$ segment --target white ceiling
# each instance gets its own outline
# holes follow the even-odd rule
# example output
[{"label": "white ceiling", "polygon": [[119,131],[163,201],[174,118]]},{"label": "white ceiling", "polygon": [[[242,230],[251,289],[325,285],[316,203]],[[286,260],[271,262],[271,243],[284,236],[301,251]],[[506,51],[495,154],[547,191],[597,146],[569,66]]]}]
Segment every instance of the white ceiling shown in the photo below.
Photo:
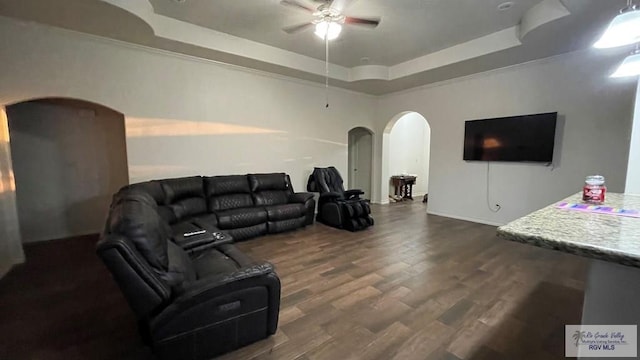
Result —
[{"label": "white ceiling", "polygon": [[[626,0],[513,0],[514,6],[506,11],[498,11],[497,6],[502,0],[356,0],[343,12],[350,16],[383,18],[376,30],[347,25],[338,40],[332,42],[330,52],[332,85],[372,94],[382,94],[556,55],[589,47],[614,15],[626,4]],[[26,20],[151,47],[322,83],[324,72],[324,44],[309,31],[291,35],[281,31],[282,27],[309,21],[312,17],[303,11],[280,5],[278,0],[185,0],[183,4],[173,0],[69,0],[59,1],[27,0],[0,0],[0,15]],[[622,54],[628,48],[602,54]],[[314,7],[318,5],[310,0],[299,0]],[[369,62],[360,61],[364,57],[370,58]]]},{"label": "white ceiling", "polygon": [[[508,11],[498,11],[497,6],[506,0],[355,0],[343,13],[349,16],[368,17],[381,17],[382,21],[376,29],[370,29],[352,25],[345,26],[340,37],[331,43],[331,62],[347,67],[362,65],[361,58],[368,57],[371,64],[390,66],[517,25],[525,12],[541,0],[518,0]],[[230,0],[204,1],[186,0],[183,4],[170,0],[150,0],[156,13],[183,21],[319,59],[324,59],[323,41],[314,35],[312,30],[290,35],[282,31],[282,27],[310,21],[314,17],[303,11],[280,5],[278,0]],[[312,7],[317,7],[318,3],[307,0],[299,1]]]}]

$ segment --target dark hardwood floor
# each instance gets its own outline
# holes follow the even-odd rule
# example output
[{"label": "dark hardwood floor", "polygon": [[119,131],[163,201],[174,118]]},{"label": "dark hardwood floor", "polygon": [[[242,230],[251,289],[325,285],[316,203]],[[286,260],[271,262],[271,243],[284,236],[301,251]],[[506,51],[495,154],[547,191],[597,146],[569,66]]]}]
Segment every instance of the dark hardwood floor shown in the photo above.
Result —
[{"label": "dark hardwood floor", "polygon": [[[587,261],[581,258],[497,239],[494,227],[425,214],[425,205],[416,201],[373,207],[376,225],[365,232],[351,233],[317,224],[299,231],[247,241],[237,245],[253,257],[266,259],[275,264],[282,281],[282,298],[279,331],[270,338],[225,355],[222,359],[474,359],[564,359],[564,324],[579,324]],[[118,289],[94,253],[95,236],[89,236],[26,246],[27,263],[12,270],[0,283],[0,359],[146,359],[152,356],[138,339],[135,321]]]}]

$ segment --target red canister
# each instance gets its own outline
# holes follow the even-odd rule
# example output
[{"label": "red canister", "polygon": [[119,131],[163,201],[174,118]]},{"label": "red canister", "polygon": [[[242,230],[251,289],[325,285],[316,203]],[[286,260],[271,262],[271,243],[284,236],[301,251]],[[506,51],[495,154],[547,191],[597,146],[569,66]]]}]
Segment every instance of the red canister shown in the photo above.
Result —
[{"label": "red canister", "polygon": [[605,180],[604,176],[598,175],[586,176],[585,184],[583,188],[583,201],[589,203],[596,204],[600,204],[604,203],[606,191]]}]

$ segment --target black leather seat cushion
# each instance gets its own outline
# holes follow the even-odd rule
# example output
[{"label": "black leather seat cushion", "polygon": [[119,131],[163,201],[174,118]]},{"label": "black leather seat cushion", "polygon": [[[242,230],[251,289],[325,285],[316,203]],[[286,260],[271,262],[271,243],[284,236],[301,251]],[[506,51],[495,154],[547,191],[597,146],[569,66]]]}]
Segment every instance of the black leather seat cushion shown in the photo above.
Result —
[{"label": "black leather seat cushion", "polygon": [[269,221],[274,221],[287,220],[291,219],[298,218],[305,216],[306,209],[304,204],[296,203],[291,204],[275,205],[265,207]]},{"label": "black leather seat cushion", "polygon": [[218,226],[222,229],[233,229],[251,226],[267,222],[267,212],[262,208],[240,208],[238,209],[233,209],[221,211],[215,211],[218,219]]},{"label": "black leather seat cushion", "polygon": [[254,263],[254,261],[232,245],[221,245],[216,249],[197,255],[193,260],[194,267],[198,279],[200,279],[219,274],[232,273],[244,266],[247,266]]},{"label": "black leather seat cushion", "polygon": [[225,254],[217,250],[211,250],[201,253],[197,257],[192,259],[193,263],[198,279],[200,279],[219,274],[232,273],[239,268],[238,264],[231,258]]}]

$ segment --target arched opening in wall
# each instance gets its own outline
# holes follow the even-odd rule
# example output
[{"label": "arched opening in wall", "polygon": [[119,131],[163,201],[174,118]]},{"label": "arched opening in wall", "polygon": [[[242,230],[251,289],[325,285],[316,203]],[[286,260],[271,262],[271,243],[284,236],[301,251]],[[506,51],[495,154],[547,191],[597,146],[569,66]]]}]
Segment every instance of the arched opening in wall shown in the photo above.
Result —
[{"label": "arched opening in wall", "polygon": [[21,102],[6,107],[20,233],[23,244],[99,233],[103,229],[112,194],[129,182],[126,149],[124,115],[107,107],[81,100],[61,98],[47,98]]},{"label": "arched opening in wall", "polygon": [[372,189],[372,172],[373,150],[373,132],[367,128],[361,127],[352,128],[348,133],[348,189],[361,189],[364,193],[364,198],[371,199]]},{"label": "arched opening in wall", "polygon": [[381,199],[389,198],[390,202],[395,202],[413,199],[420,201],[427,199],[429,186],[429,170],[431,135],[431,129],[425,117],[416,112],[407,111],[397,115],[388,122],[383,134],[382,179]]}]

